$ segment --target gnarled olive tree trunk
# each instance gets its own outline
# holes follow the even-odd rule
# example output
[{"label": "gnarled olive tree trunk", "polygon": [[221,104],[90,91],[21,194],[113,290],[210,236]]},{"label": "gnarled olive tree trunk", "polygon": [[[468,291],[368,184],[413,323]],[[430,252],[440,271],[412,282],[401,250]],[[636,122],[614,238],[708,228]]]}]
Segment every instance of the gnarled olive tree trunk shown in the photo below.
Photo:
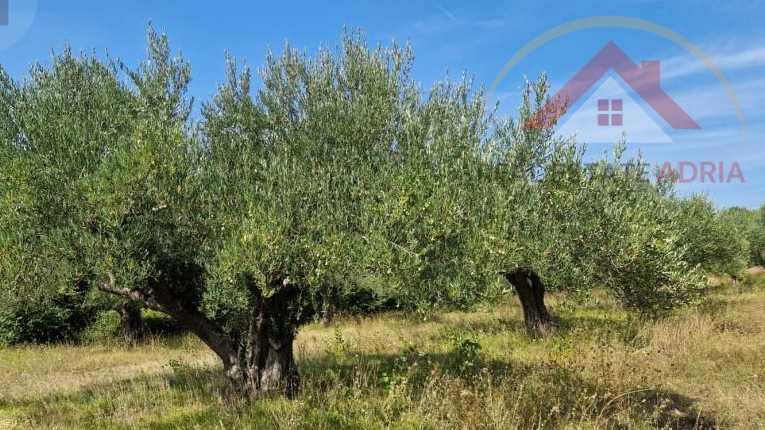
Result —
[{"label": "gnarled olive tree trunk", "polygon": [[182,327],[196,334],[221,359],[225,374],[230,384],[231,392],[253,398],[264,392],[282,392],[291,397],[297,394],[301,382],[294,358],[293,345],[297,330],[299,306],[299,290],[286,281],[278,282],[278,290],[269,297],[264,297],[258,288],[253,288],[253,298],[248,329],[244,332],[230,332],[198,310],[182,301],[160,282],[151,282],[148,292],[115,289],[110,284],[98,287],[103,291],[133,300],[145,306],[168,314]]},{"label": "gnarled olive tree trunk", "polygon": [[294,396],[299,389],[300,379],[294,358],[293,345],[297,329],[297,307],[298,291],[290,285],[286,285],[266,299],[256,292],[256,305],[252,309],[249,330],[240,355],[243,359],[242,368],[244,380],[250,392],[284,391],[288,397]]},{"label": "gnarled olive tree trunk", "polygon": [[135,302],[131,301],[127,301],[118,307],[118,312],[120,316],[121,334],[126,343],[136,343],[142,340],[144,336],[144,328],[141,316],[141,307]]},{"label": "gnarled olive tree trunk", "polygon": [[207,343],[222,359],[225,373],[234,392],[241,392],[252,399],[263,393],[283,393],[291,398],[297,394],[300,384],[300,379],[294,356],[293,345],[297,330],[297,320],[299,291],[285,281],[277,292],[265,298],[257,288],[253,288],[253,299],[248,330],[240,335],[237,343],[230,335],[219,329],[212,331],[201,328],[199,337],[211,339]]},{"label": "gnarled olive tree trunk", "polygon": [[527,329],[530,333],[537,334],[541,332],[546,328],[552,326],[553,322],[544,302],[544,286],[540,278],[531,268],[521,267],[511,271],[502,273],[507,280],[514,286],[523,309],[525,325]]}]

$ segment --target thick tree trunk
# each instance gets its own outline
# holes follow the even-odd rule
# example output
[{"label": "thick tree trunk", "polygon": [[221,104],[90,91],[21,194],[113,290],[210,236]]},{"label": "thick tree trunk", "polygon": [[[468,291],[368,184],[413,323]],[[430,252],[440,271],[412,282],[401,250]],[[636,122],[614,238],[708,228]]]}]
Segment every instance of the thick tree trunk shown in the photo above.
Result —
[{"label": "thick tree trunk", "polygon": [[502,273],[508,281],[514,286],[522,306],[524,314],[524,319],[527,330],[533,334],[538,334],[548,327],[552,326],[553,322],[544,302],[544,286],[539,277],[532,269],[526,268],[519,268],[509,272]]},{"label": "thick tree trunk", "polygon": [[289,285],[285,285],[278,292],[267,298],[262,297],[256,291],[256,306],[253,307],[247,341],[245,345],[245,370],[248,388],[253,393],[258,393],[282,391],[289,397],[296,395],[300,384],[300,378],[294,358],[293,345],[297,327],[296,320],[296,302],[298,291]]},{"label": "thick tree trunk", "polygon": [[297,330],[300,291],[286,279],[271,285],[277,292],[268,297],[263,297],[259,288],[253,285],[250,324],[248,333],[232,334],[197,309],[186,304],[173,294],[163,283],[155,281],[150,284],[150,292],[114,289],[113,282],[98,286],[103,291],[141,303],[145,306],[168,314],[182,327],[196,334],[222,361],[225,375],[229,381],[230,395],[243,395],[252,398],[263,392],[282,392],[291,397],[298,393],[300,378],[294,358],[293,345]]},{"label": "thick tree trunk", "polygon": [[327,292],[323,298],[324,303],[323,304],[322,321],[323,325],[328,325],[332,322],[337,311],[338,303],[338,291],[336,287],[331,287]]},{"label": "thick tree trunk", "polygon": [[294,358],[293,347],[293,338],[289,337],[278,341],[273,341],[269,339],[266,353],[258,367],[259,388],[259,392],[284,391],[288,397],[293,397],[297,394],[300,382],[300,378]]},{"label": "thick tree trunk", "polygon": [[125,341],[129,343],[136,343],[142,340],[144,336],[144,331],[143,322],[141,316],[141,309],[137,303],[131,301],[127,301],[121,305],[118,309],[120,315],[121,327],[121,333]]}]

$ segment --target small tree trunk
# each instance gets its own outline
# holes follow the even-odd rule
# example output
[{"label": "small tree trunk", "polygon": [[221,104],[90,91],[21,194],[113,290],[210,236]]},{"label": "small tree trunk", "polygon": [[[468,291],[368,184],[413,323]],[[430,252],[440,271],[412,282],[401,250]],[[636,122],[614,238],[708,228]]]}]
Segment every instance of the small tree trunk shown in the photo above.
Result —
[{"label": "small tree trunk", "polygon": [[328,325],[332,322],[337,311],[338,294],[337,287],[331,287],[323,298],[323,307],[322,322],[324,325]]},{"label": "small tree trunk", "polygon": [[142,320],[140,307],[133,301],[126,301],[117,309],[120,315],[121,327],[121,332],[124,340],[128,343],[133,344],[138,342],[144,338],[144,329]]},{"label": "small tree trunk", "polygon": [[502,273],[505,277],[515,288],[523,309],[525,325],[528,331],[533,334],[539,334],[546,328],[550,327],[553,323],[552,319],[544,303],[544,287],[539,277],[532,269],[526,268],[518,268],[513,271]]}]

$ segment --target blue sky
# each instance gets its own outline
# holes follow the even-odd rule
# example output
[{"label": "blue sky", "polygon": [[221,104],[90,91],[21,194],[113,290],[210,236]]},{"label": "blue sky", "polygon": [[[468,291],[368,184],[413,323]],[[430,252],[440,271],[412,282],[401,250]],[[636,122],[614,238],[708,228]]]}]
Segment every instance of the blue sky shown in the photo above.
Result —
[{"label": "blue sky", "polygon": [[[651,21],[675,31],[700,47],[718,66],[733,88],[744,117],[749,140],[745,142],[735,106],[715,75],[703,63],[674,42],[639,30],[610,27],[582,30],[559,37],[528,54],[507,74],[493,95],[504,111],[512,112],[518,102],[517,94],[525,76],[533,77],[541,70],[547,71],[555,92],[611,40],[639,65],[642,60],[661,60],[662,87],[703,129],[694,131],[672,131],[647,105],[642,107],[674,139],[674,143],[629,144],[633,154],[641,147],[647,161],[655,165],[684,161],[698,164],[704,161],[723,163],[726,177],[734,161],[739,163],[746,182],[714,183],[695,181],[678,186],[682,193],[706,192],[722,206],[759,206],[765,202],[765,33],[761,26],[765,15],[765,2],[754,0],[613,0],[576,2],[555,0],[462,2],[447,0],[417,0],[378,2],[286,2],[206,1],[164,2],[152,1],[110,2],[87,0],[10,0],[9,25],[0,27],[0,62],[15,78],[21,78],[32,61],[44,60],[67,44],[76,49],[105,51],[134,65],[144,56],[146,23],[151,20],[158,29],[167,31],[174,46],[192,63],[194,79],[190,91],[197,100],[207,99],[225,76],[225,52],[258,67],[268,46],[278,49],[286,40],[311,52],[321,44],[336,44],[344,26],[363,28],[372,42],[411,41],[416,57],[414,76],[426,86],[450,73],[455,76],[466,70],[488,87],[508,60],[528,42],[553,27],[581,18],[608,15],[622,15]],[[594,157],[610,144],[590,144],[589,156]]]}]

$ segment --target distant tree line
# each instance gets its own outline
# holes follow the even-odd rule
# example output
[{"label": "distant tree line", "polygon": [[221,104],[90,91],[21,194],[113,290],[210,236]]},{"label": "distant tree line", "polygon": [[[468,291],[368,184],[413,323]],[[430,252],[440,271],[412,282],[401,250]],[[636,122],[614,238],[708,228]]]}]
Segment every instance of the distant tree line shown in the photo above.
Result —
[{"label": "distant tree line", "polygon": [[218,355],[234,392],[250,395],[272,390],[294,393],[300,382],[292,345],[300,325],[315,318],[330,319],[335,311],[371,312],[389,307],[424,312],[499,300],[513,290],[521,302],[528,331],[538,334],[554,321],[544,302],[545,291],[560,290],[585,295],[596,287],[609,291],[628,308],[654,316],[697,301],[707,288],[705,273],[739,274],[750,264],[763,264],[765,245],[763,212],[737,208],[720,211],[705,197],[676,198],[670,184],[658,183],[643,172],[641,158],[625,159],[623,144],[596,164],[583,164],[584,145],[525,125],[547,101],[549,86],[544,75],[522,87],[522,103],[515,117],[500,115],[470,78],[446,79],[426,89],[411,78],[413,55],[408,46],[370,47],[361,31],[345,32],[338,47],[323,47],[312,57],[286,44],[279,54],[268,52],[255,87],[251,69],[229,57],[227,78],[194,119],[188,93],[191,65],[171,51],[167,37],[149,30],[147,60],[134,69],[113,59],[63,51],[45,65],[35,64],[22,81],[0,71],[0,341],[7,343],[72,339],[107,309],[119,310],[127,337],[140,336],[140,309],[165,313],[181,328],[195,334]]}]

